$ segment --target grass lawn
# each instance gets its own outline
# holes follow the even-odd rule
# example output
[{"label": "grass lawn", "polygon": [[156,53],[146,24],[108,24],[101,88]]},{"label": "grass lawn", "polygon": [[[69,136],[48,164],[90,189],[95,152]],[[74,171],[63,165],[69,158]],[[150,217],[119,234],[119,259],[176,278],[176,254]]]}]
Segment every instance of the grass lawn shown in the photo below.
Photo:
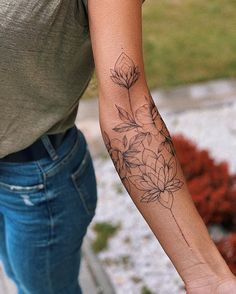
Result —
[{"label": "grass lawn", "polygon": [[[143,44],[146,76],[150,88],[169,88],[178,85],[221,78],[236,77],[236,6],[234,0],[213,0],[209,1],[203,0],[147,0],[143,5]],[[86,97],[97,96],[96,78],[94,77],[84,95]]]}]

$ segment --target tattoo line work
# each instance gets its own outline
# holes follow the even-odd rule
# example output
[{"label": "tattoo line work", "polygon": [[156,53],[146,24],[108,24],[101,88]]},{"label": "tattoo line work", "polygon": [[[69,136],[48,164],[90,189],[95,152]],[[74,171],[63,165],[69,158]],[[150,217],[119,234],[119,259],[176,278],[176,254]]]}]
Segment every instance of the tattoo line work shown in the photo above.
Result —
[{"label": "tattoo line work", "polygon": [[[177,178],[177,164],[175,156],[175,150],[169,133],[149,93],[149,97],[145,97],[146,103],[134,111],[132,104],[132,100],[131,89],[135,84],[139,78],[140,74],[138,67],[129,56],[122,52],[118,58],[113,69],[110,70],[111,74],[110,78],[115,84],[126,89],[128,96],[130,112],[115,104],[120,121],[113,129],[114,132],[123,134],[123,139],[112,138],[112,140],[104,130],[103,135],[105,144],[123,183],[130,193],[132,183],[138,190],[143,192],[140,201],[145,203],[158,202],[165,208],[170,210],[172,216],[186,244],[190,247],[173,213],[172,208],[174,197],[174,193],[178,191],[184,184],[181,180]],[[130,130],[136,133],[129,136]]]}]

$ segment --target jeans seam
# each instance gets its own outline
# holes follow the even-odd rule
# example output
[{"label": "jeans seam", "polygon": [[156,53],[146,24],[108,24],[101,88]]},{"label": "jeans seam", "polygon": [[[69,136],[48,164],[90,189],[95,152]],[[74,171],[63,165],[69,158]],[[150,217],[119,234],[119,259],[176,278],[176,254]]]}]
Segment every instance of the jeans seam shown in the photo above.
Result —
[{"label": "jeans seam", "polygon": [[40,165],[37,162],[38,167],[40,170],[43,177],[44,190],[46,199],[46,203],[49,219],[50,217],[50,237],[48,241],[48,245],[49,244],[53,241],[54,225],[53,218],[51,211],[51,210],[48,204],[49,200],[47,190],[47,177]]},{"label": "jeans seam", "polygon": [[75,185],[75,189],[78,191],[79,195],[80,198],[83,204],[84,208],[85,209],[87,214],[90,216],[92,214],[87,206],[87,204],[85,199],[86,195],[84,198],[83,190],[82,192],[81,188],[77,187],[75,183],[74,184],[74,180],[72,177],[73,181],[74,185]]},{"label": "jeans seam", "polygon": [[88,148],[87,147],[86,145],[86,149],[84,153],[83,157],[79,166],[77,170],[73,173],[72,174],[71,176],[74,178],[82,176],[86,168],[89,163],[88,160],[89,162],[89,157],[90,153]]},{"label": "jeans seam", "polygon": [[54,233],[54,224],[53,215],[51,209],[49,205],[49,200],[47,190],[47,177],[39,163],[37,161],[36,163],[43,177],[43,179],[45,190],[46,204],[48,215],[50,222],[50,231],[49,240],[47,241],[47,245],[46,264],[47,274],[48,280],[48,284],[50,288],[48,293],[53,293],[53,290],[51,282],[52,281],[49,269],[50,261],[49,263],[50,258],[51,246],[53,245]]}]

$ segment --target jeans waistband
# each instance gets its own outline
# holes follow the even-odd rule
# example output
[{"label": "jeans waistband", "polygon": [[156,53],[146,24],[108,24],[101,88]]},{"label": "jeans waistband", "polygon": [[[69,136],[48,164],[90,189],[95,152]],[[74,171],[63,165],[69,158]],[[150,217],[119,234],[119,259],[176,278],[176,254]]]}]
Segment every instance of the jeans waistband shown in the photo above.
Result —
[{"label": "jeans waistband", "polygon": [[73,127],[63,132],[55,134],[45,134],[43,135],[39,138],[32,144],[26,148],[17,152],[13,153],[10,154],[2,158],[0,158],[0,162],[26,162],[33,161],[50,156],[52,160],[56,160],[58,157],[56,153],[57,148],[61,145],[65,136],[74,126]]}]

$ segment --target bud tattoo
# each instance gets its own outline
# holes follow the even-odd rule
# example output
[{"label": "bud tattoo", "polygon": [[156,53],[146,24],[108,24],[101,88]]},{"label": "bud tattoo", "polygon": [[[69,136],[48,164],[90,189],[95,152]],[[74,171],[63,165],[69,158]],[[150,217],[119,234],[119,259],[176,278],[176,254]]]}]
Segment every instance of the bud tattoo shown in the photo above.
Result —
[{"label": "bud tattoo", "polygon": [[145,96],[146,103],[137,109],[133,109],[131,100],[136,98],[132,96],[132,88],[141,76],[138,68],[130,57],[123,52],[118,58],[113,69],[110,70],[111,74],[110,79],[118,86],[124,88],[128,95],[130,111],[125,110],[120,105],[115,105],[120,122],[114,126],[113,131],[118,134],[119,132],[119,138],[110,138],[106,132],[103,132],[104,141],[118,173],[129,193],[132,185],[138,190],[143,192],[140,201],[144,203],[149,203],[154,202],[158,203],[163,207],[170,210],[172,216],[177,226],[187,245],[190,246],[183,233],[173,213],[172,209],[174,198],[174,193],[181,189],[184,183],[177,177],[177,164],[175,154],[175,150],[169,133],[150,95]]}]

